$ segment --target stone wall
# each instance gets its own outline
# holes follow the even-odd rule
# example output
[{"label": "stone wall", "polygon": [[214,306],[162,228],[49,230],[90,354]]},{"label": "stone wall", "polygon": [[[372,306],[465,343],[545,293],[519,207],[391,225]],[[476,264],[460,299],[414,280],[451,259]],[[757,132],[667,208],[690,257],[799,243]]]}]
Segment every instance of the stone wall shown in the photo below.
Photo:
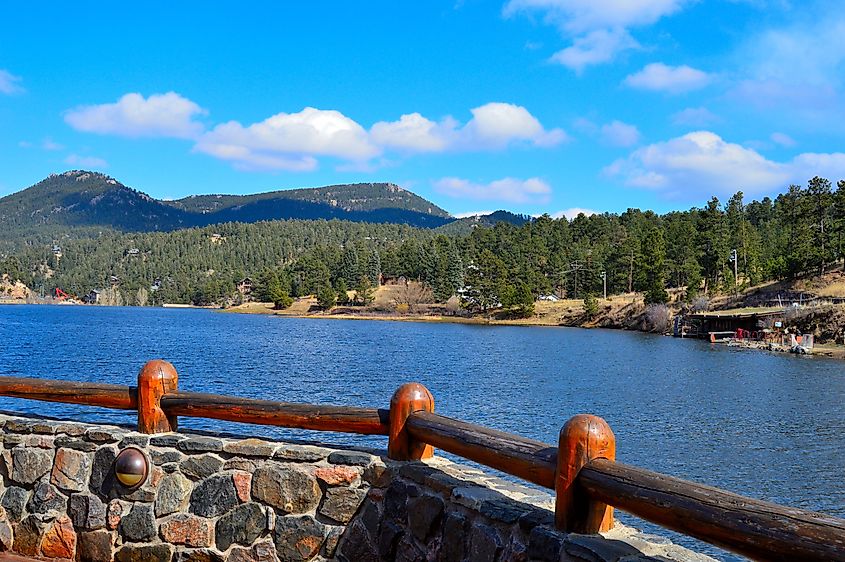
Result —
[{"label": "stone wall", "polygon": [[560,533],[554,529],[554,499],[550,494],[491,476],[481,471],[437,457],[426,462],[389,464],[381,479],[375,482],[337,547],[337,559],[346,562],[359,562],[385,560],[459,562],[463,561],[518,562],[631,562],[662,561],[715,562],[712,558],[683,548],[662,537],[647,535],[617,522],[614,528],[603,536]]},{"label": "stone wall", "polygon": [[[334,560],[356,562],[389,560],[496,561],[586,561],[647,560],[651,555],[663,560],[712,560],[618,524],[606,537],[558,534],[552,527],[553,498],[540,491],[494,478],[482,472],[438,458],[422,463],[394,463],[368,452],[210,434],[178,434],[144,435],[125,428],[0,415],[0,473],[0,549],[30,556],[91,561],[131,561],[218,562]],[[152,469],[144,484],[132,492],[115,479],[112,464],[119,451],[131,445],[144,451]]]},{"label": "stone wall", "polygon": [[[339,538],[373,482],[383,471],[384,465],[377,456],[362,452],[259,440],[183,434],[143,435],[124,428],[1,416],[3,486],[0,498],[0,549],[31,556],[99,561],[254,561],[331,559]],[[142,449],[150,460],[151,471],[144,485],[130,493],[115,479],[111,465],[120,450],[131,445]]]}]

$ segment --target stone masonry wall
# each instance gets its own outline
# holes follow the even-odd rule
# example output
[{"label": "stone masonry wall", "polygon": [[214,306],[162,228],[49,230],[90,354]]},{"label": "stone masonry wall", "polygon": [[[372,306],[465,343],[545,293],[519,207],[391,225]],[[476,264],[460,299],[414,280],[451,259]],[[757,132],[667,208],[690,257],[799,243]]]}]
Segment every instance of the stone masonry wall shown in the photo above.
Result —
[{"label": "stone masonry wall", "polygon": [[[312,560],[349,562],[404,561],[581,561],[664,560],[700,562],[713,560],[619,524],[604,537],[562,534],[553,529],[552,496],[439,458],[417,463],[396,463],[367,452],[220,435],[171,433],[150,436],[119,427],[0,415],[0,550],[53,559],[132,562],[287,562]],[[142,487],[129,492],[115,479],[112,465],[117,453],[130,445],[142,449],[150,461],[150,474]]]},{"label": "stone masonry wall", "polygon": [[[251,439],[237,439],[204,435],[168,434],[149,436],[118,427],[0,416],[3,485],[0,489],[0,549],[30,556],[91,561],[148,562],[160,561],[201,562],[293,561],[332,558],[339,538],[385,464],[378,457],[367,453]],[[129,494],[114,477],[112,463],[120,450],[129,446],[139,447],[149,456],[151,471],[144,485]]]},{"label": "stone masonry wall", "polygon": [[344,562],[373,562],[381,560],[461,562],[466,561],[505,562],[669,562],[715,562],[712,558],[675,545],[665,538],[645,534],[617,522],[614,528],[603,536],[560,533],[554,529],[554,499],[550,494],[491,476],[479,470],[436,457],[425,462],[409,463],[390,463],[381,478],[375,483],[338,544],[337,558]]}]

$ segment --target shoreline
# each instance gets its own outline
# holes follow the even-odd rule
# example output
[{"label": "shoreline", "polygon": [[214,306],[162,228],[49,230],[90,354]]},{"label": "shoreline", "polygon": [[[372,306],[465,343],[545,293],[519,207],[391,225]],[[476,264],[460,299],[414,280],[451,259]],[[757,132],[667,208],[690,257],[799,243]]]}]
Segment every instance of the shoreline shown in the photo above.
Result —
[{"label": "shoreline", "polygon": [[[447,323],[486,326],[511,326],[590,329],[596,328],[640,332],[644,334],[656,334],[646,330],[629,328],[607,315],[601,315],[588,325],[581,321],[580,315],[562,316],[554,318],[549,315],[537,315],[527,318],[494,318],[474,316],[468,317],[418,314],[374,313],[357,313],[327,314],[323,312],[311,313],[304,310],[297,311],[272,309],[268,303],[251,303],[218,311],[223,313],[267,315],[284,318],[297,318],[317,320],[346,320],[351,321],[364,320],[398,322]],[[809,357],[818,357],[841,360],[845,359],[845,346],[828,343],[817,343]],[[745,351],[761,351],[771,353],[775,352],[760,348],[736,347]],[[714,343],[710,345],[728,345],[725,343]],[[679,338],[698,340],[700,338]],[[668,336],[672,334],[658,334]]]}]

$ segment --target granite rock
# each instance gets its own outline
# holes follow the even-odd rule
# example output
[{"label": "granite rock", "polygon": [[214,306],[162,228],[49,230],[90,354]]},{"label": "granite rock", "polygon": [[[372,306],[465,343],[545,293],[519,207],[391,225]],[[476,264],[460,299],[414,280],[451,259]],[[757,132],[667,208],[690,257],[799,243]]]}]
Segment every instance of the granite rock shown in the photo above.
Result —
[{"label": "granite rock", "polygon": [[253,498],[289,514],[299,514],[308,512],[316,508],[320,501],[321,493],[317,480],[308,473],[295,467],[291,467],[275,465],[267,465],[258,468],[253,476],[252,494]]},{"label": "granite rock", "polygon": [[217,521],[215,529],[216,543],[218,550],[225,551],[233,544],[237,544],[249,546],[267,530],[268,517],[259,503],[250,502],[239,506],[224,515]]},{"label": "granite rock", "polygon": [[190,498],[190,512],[205,517],[215,517],[223,514],[239,504],[236,488],[231,474],[219,474],[210,477],[198,484],[194,489]]},{"label": "granite rock", "polygon": [[152,540],[156,535],[156,526],[152,506],[140,503],[136,503],[132,507],[128,514],[121,519],[118,527],[118,531],[123,538],[129,542],[143,542]]},{"label": "granite rock", "polygon": [[10,475],[11,480],[18,483],[25,484],[33,484],[51,469],[53,460],[53,453],[50,451],[25,447],[21,448],[17,447],[11,450],[12,462],[12,471]]},{"label": "granite rock", "polygon": [[284,561],[297,562],[311,560],[320,550],[325,538],[325,530],[323,525],[310,516],[289,516],[277,518],[274,535],[274,540],[279,558]]},{"label": "granite rock", "polygon": [[95,530],[105,527],[106,523],[106,506],[98,496],[88,493],[83,494],[72,494],[69,501],[68,511],[74,526],[79,529],[88,530]]},{"label": "granite rock", "polygon": [[84,490],[88,481],[92,465],[92,458],[90,454],[78,450],[67,448],[59,448],[56,453],[51,474],[51,482],[58,487],[67,492],[78,492]]},{"label": "granite rock", "polygon": [[169,544],[182,545],[193,547],[208,547],[213,545],[213,529],[212,522],[208,519],[187,514],[181,513],[173,516],[160,525],[160,535],[163,540]]},{"label": "granite rock", "polygon": [[173,473],[163,477],[157,491],[155,502],[155,515],[158,517],[185,510],[188,505],[193,484],[180,473]]},{"label": "granite rock", "polygon": [[348,523],[357,510],[366,495],[366,491],[361,489],[349,488],[328,488],[326,492],[325,497],[319,510],[320,514],[341,523]]}]

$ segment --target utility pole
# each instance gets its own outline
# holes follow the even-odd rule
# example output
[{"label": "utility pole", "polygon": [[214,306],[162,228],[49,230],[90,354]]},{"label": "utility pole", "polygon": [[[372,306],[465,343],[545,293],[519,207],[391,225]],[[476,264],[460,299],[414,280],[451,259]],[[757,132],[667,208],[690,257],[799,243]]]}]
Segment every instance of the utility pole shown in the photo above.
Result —
[{"label": "utility pole", "polygon": [[732,249],[730,258],[734,265],[735,287],[735,292],[738,292],[738,258],[736,249]]},{"label": "utility pole", "polygon": [[606,284],[607,278],[606,271],[602,271],[601,273],[601,277],[603,281],[603,297],[605,301],[607,298],[607,282]]},{"label": "utility pole", "polygon": [[570,264],[570,271],[574,272],[574,291],[573,298],[577,299],[578,279],[578,271],[585,269],[584,265],[580,261],[575,261]]}]

